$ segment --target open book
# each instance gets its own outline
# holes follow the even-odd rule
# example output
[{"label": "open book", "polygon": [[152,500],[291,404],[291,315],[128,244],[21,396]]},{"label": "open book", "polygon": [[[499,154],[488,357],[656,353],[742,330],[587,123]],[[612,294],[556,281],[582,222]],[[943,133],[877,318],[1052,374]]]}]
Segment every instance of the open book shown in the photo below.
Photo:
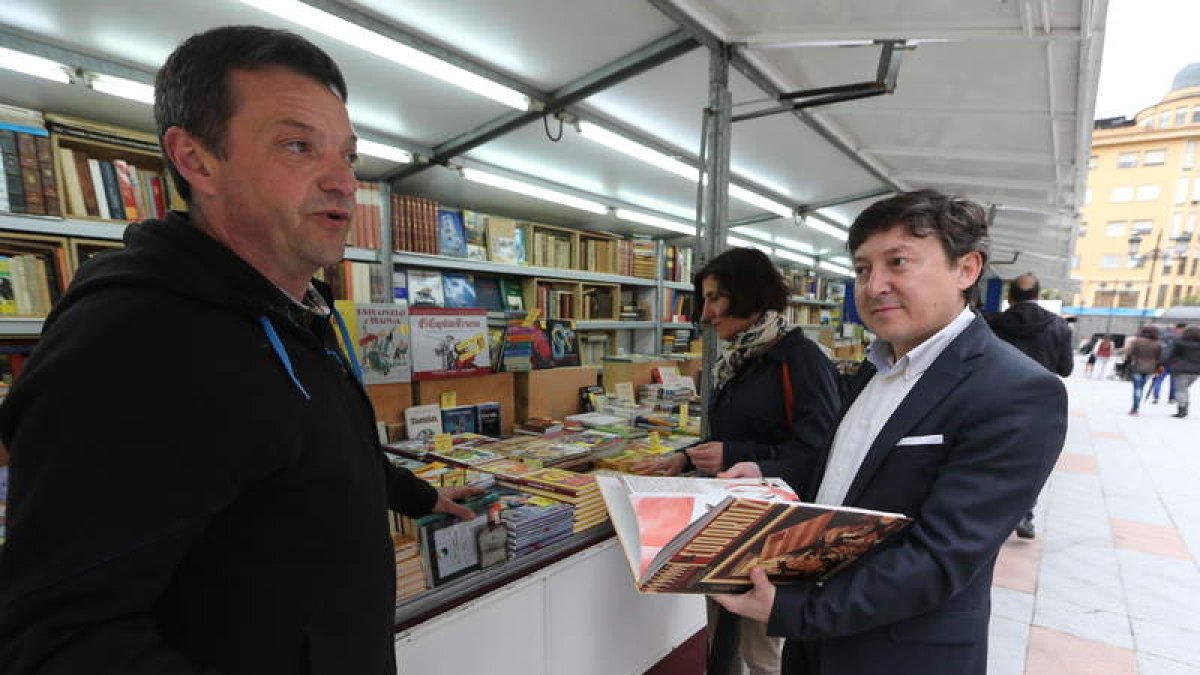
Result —
[{"label": "open book", "polygon": [[834,507],[800,502],[787,484],[778,479],[738,479],[670,478],[626,475],[597,477],[601,492],[639,590],[645,593],[736,593],[750,587],[749,570],[763,567],[772,583],[824,580],[903,528],[911,520],[903,515],[845,507]]}]

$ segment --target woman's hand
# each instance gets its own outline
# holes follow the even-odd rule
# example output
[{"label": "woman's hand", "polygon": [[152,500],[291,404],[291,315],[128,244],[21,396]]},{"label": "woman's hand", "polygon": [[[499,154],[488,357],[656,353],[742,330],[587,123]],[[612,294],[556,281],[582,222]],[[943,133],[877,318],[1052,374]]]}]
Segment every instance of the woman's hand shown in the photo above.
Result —
[{"label": "woman's hand", "polygon": [[694,446],[686,451],[693,464],[699,471],[711,475],[716,475],[723,468],[723,442],[708,442]]},{"label": "woman's hand", "polygon": [[726,479],[749,478],[762,478],[763,474],[758,464],[751,462],[740,462],[735,464],[725,471],[717,474],[716,478]]}]

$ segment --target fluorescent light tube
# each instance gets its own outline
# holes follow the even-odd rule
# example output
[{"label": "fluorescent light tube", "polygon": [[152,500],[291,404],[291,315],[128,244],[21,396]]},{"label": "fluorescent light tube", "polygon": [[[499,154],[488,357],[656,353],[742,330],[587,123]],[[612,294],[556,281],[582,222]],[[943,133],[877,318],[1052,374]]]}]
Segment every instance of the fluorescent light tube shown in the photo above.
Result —
[{"label": "fluorescent light tube", "polygon": [[586,121],[579,121],[579,130],[582,137],[615,150],[694,182],[699,180],[699,169],[597,125]]},{"label": "fluorescent light tube", "polygon": [[828,259],[829,262],[835,264],[840,265],[847,268],[852,264],[849,258],[844,256],[838,256],[836,257],[832,257]]},{"label": "fluorescent light tube", "polygon": [[323,34],[399,64],[522,111],[529,110],[530,98],[522,93],[346,20],[297,0],[242,0],[243,3]]},{"label": "fluorescent light tube", "polygon": [[773,240],[776,245],[791,249],[806,254],[815,254],[816,251],[814,247],[806,243],[800,241],[782,237],[777,237]]},{"label": "fluorescent light tube", "polygon": [[577,197],[535,185],[511,179],[475,169],[463,167],[462,172],[463,176],[469,180],[543,200],[598,214],[607,214],[607,207],[597,202]]},{"label": "fluorescent light tube", "polygon": [[727,236],[726,242],[732,246],[757,249],[768,255],[774,255],[774,249],[768,246],[751,241],[731,236]]},{"label": "fluorescent light tube", "polygon": [[375,157],[399,163],[411,163],[413,154],[395,147],[363,139],[358,139],[356,146],[359,154]]},{"label": "fluorescent light tube", "polygon": [[643,224],[661,229],[694,236],[696,232],[695,226],[686,225],[660,217],[640,212],[622,208],[619,208],[614,211],[617,218]]},{"label": "fluorescent light tube", "polygon": [[118,77],[95,73],[91,77],[89,85],[95,91],[106,94],[120,97],[151,105],[155,102],[154,86],[143,83]]},{"label": "fluorescent light tube", "polygon": [[855,275],[851,270],[847,268],[828,261],[822,261],[818,264],[820,268],[848,277],[853,278]]},{"label": "fluorescent light tube", "polygon": [[732,228],[732,230],[744,235],[767,241],[772,241],[774,240],[771,234],[748,226],[740,226]]},{"label": "fluorescent light tube", "polygon": [[834,226],[814,217],[809,217],[804,219],[805,224],[809,227],[823,233],[843,241],[848,241],[848,234],[846,231]]},{"label": "fluorescent light tube", "polygon": [[775,255],[780,258],[803,264],[811,267],[815,265],[815,260],[808,256],[782,249],[777,248],[775,251]]},{"label": "fluorescent light tube", "polygon": [[742,201],[776,214],[785,218],[791,218],[794,210],[787,206],[751,191],[731,183],[729,186],[729,195]]},{"label": "fluorescent light tube", "polygon": [[71,82],[68,66],[51,60],[2,47],[0,47],[0,67],[28,75],[66,84]]}]

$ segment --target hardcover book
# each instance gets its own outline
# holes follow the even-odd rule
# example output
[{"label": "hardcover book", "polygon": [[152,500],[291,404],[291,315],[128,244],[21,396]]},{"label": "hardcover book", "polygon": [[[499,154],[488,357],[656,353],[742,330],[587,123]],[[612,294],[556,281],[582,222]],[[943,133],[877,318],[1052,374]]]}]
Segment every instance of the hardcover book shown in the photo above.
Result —
[{"label": "hardcover book", "polygon": [[476,432],[493,438],[499,438],[502,434],[501,408],[499,402],[486,402],[475,405],[476,417]]},{"label": "hardcover book", "polygon": [[337,300],[334,306],[344,318],[356,356],[362,371],[364,384],[401,383],[411,381],[412,369],[410,348],[408,307],[403,303],[382,303],[376,304],[356,303],[345,300]]},{"label": "hardcover book", "polygon": [[549,340],[551,355],[552,367],[569,366],[580,366],[580,359],[577,335],[574,322],[569,320],[546,319],[546,332]]},{"label": "hardcover book", "polygon": [[475,290],[477,306],[481,307],[489,311],[501,312],[505,309],[500,292],[500,284],[498,279],[494,277],[475,277]]},{"label": "hardcover book", "polygon": [[452,308],[477,307],[479,305],[474,284],[467,274],[454,272],[443,272],[444,307]]},{"label": "hardcover book", "polygon": [[445,256],[456,257],[467,257],[467,245],[464,230],[462,213],[456,210],[439,208],[437,212],[437,231],[438,253]]},{"label": "hardcover book", "polygon": [[486,225],[488,248],[491,261],[506,264],[518,264],[517,239],[516,223],[511,219],[493,216],[489,216]]},{"label": "hardcover book", "polygon": [[764,569],[774,584],[825,580],[882,543],[911,521],[905,515],[798,502],[790,488],[778,479],[742,479],[732,480],[627,476],[601,476],[597,478],[607,509],[627,558],[638,590],[644,593],[738,593],[750,587],[749,572],[756,567]]},{"label": "hardcover book", "polygon": [[409,269],[407,273],[407,290],[410,307],[440,307],[444,305],[444,289],[442,275],[439,271],[419,269]]},{"label": "hardcover book", "polygon": [[451,434],[476,433],[476,414],[474,406],[466,405],[441,409],[442,425],[442,432]]},{"label": "hardcover book", "polygon": [[520,281],[516,279],[506,278],[500,279],[500,287],[503,300],[503,309],[506,311],[524,311],[524,300],[523,289]]},{"label": "hardcover book", "polygon": [[462,214],[464,230],[466,241],[466,257],[471,260],[488,261],[487,236],[487,227],[490,216],[472,211],[463,210]]},{"label": "hardcover book", "polygon": [[465,308],[459,309],[424,307],[412,307],[410,311],[410,319],[413,371],[413,379],[418,381],[451,377],[476,375],[490,372],[491,361],[487,338],[488,329],[486,310]]}]

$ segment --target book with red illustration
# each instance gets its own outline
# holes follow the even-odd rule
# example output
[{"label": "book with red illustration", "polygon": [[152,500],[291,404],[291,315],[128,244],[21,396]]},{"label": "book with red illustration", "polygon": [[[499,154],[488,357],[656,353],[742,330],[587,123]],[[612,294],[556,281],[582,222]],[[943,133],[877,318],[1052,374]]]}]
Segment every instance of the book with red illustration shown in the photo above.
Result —
[{"label": "book with red illustration", "polygon": [[600,490],[627,558],[638,590],[644,593],[734,593],[750,588],[749,572],[756,567],[766,570],[768,579],[777,584],[823,581],[853,563],[905,527],[911,520],[900,514],[800,502],[787,484],[778,479],[730,479],[679,478],[623,475],[597,477]]}]

